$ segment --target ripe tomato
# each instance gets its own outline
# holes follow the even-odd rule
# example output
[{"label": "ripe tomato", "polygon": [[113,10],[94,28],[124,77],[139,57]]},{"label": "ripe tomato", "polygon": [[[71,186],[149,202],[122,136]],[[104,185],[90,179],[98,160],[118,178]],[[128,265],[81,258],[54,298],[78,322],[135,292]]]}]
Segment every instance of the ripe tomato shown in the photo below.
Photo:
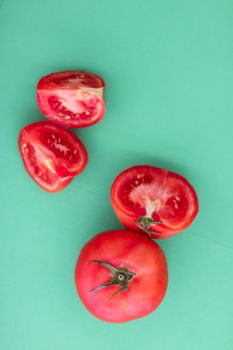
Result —
[{"label": "ripe tomato", "polygon": [[28,125],[22,129],[19,136],[19,148],[26,170],[33,180],[45,190],[49,192],[57,192],[64,188],[69,183],[70,183],[74,176],[82,172],[87,164],[88,160],[88,154],[82,142],[73,134],[69,131],[46,121],[41,121]]},{"label": "ripe tomato", "polygon": [[65,127],[70,127],[75,128],[86,127],[98,122],[103,118],[105,112],[104,91],[105,84],[102,78],[96,75],[82,71],[65,71],[51,74],[43,77],[39,80],[37,88],[37,102],[42,113],[50,120]]},{"label": "ripe tomato", "polygon": [[102,320],[109,322],[121,323],[145,316],[157,308],[163,299],[167,290],[168,276],[166,260],[164,253],[156,243],[144,236],[131,231],[121,230],[114,230],[98,234],[87,243],[81,251],[75,269],[75,280],[77,291],[81,300],[85,306],[93,315]]},{"label": "ripe tomato", "polygon": [[197,214],[198,210],[198,201],[196,193],[192,186],[184,177],[173,172],[152,166],[142,165],[137,165],[126,170],[117,176],[112,185],[111,190],[111,200],[113,208],[120,222],[127,228],[134,230],[144,231],[154,238],[165,238],[173,235],[189,226]]}]

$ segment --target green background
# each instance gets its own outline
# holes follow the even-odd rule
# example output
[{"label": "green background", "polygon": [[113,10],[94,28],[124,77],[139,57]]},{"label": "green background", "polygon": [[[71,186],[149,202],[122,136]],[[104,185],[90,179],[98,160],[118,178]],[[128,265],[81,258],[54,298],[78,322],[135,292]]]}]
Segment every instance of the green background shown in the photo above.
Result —
[{"label": "green background", "polygon": [[[232,162],[233,64],[233,4],[231,0],[159,0],[91,0],[6,0],[1,2],[0,17],[1,194],[0,289],[0,349],[5,350],[39,350],[108,349],[211,350],[218,349],[231,350],[233,346],[232,320],[233,312],[232,297],[233,283],[232,180],[233,166]],[[109,198],[110,186],[115,176],[126,167],[142,163],[154,164],[181,173],[189,179],[198,192],[201,210],[193,225],[182,234],[159,243],[165,251],[169,266],[169,288],[166,298],[158,310],[146,318],[118,325],[104,323],[94,318],[86,311],[76,295],[73,279],[74,266],[80,249],[88,239],[102,230],[121,228],[111,209]],[[20,129],[27,124],[41,119],[35,100],[35,85],[43,74],[66,69],[85,69],[102,75],[106,81],[107,112],[103,121],[95,126],[77,132],[89,151],[90,161],[86,170],[63,191],[55,195],[47,194],[29,178],[24,170],[17,147],[17,140]]]}]

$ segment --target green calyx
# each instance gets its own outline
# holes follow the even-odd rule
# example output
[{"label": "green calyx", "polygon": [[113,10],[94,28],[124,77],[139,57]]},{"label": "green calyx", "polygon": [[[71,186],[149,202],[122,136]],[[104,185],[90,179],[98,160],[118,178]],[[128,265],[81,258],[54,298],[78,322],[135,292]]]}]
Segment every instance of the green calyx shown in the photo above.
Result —
[{"label": "green calyx", "polygon": [[111,279],[110,281],[106,283],[102,283],[102,284],[90,290],[89,292],[95,292],[104,288],[114,285],[119,285],[120,289],[115,292],[109,299],[109,301],[115,296],[120,293],[128,290],[128,287],[129,281],[133,279],[136,275],[136,274],[123,267],[118,267],[114,266],[111,264],[104,261],[98,260],[90,260],[89,263],[93,263],[93,262],[103,266],[108,269],[110,273]]},{"label": "green calyx", "polygon": [[157,224],[161,224],[163,222],[159,221],[153,221],[153,219],[148,217],[139,217],[136,221],[136,226],[145,232],[151,237],[152,231],[150,231],[150,227]]}]

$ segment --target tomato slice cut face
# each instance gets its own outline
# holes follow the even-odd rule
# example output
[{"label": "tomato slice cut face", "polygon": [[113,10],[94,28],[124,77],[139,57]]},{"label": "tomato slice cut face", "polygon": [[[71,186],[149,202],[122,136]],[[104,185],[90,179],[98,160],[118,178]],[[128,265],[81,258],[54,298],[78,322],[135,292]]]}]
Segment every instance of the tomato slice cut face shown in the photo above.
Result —
[{"label": "tomato slice cut face", "polygon": [[41,78],[38,83],[37,90],[37,101],[40,109],[44,116],[55,123],[68,127],[76,128],[89,126],[98,122],[103,118],[105,112],[104,91],[105,84],[102,78],[94,74],[82,71],[65,71],[51,74]]},{"label": "tomato slice cut face", "polygon": [[114,211],[122,224],[127,228],[135,230],[142,230],[154,238],[165,238],[183,230],[191,224],[198,212],[198,201],[196,193],[194,189],[191,185],[183,176],[167,170],[155,167],[144,165],[136,165],[124,171],[114,180],[111,190],[111,200]]},{"label": "tomato slice cut face", "polygon": [[88,154],[82,142],[73,134],[69,131],[64,129],[49,122],[44,121],[34,123],[27,126],[22,129],[19,136],[19,148],[26,170],[33,179],[39,185],[45,190],[49,192],[57,192],[64,188],[73,178],[75,176],[83,171],[88,161]]}]

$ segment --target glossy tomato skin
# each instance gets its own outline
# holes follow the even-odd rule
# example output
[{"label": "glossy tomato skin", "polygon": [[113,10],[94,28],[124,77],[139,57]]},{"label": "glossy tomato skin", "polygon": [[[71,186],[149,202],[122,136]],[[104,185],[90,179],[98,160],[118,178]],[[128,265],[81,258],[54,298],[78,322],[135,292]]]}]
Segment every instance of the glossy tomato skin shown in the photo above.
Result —
[{"label": "glossy tomato skin", "polygon": [[52,193],[58,192],[61,190],[71,182],[73,178],[84,170],[88,162],[88,154],[85,147],[79,138],[69,131],[61,127],[46,121],[41,121],[39,122],[33,123],[23,128],[20,133],[18,141],[18,144],[22,159],[26,170],[33,180],[46,191]]},{"label": "glossy tomato skin", "polygon": [[56,72],[43,77],[39,81],[37,87],[37,100],[39,108],[46,118],[59,125],[70,128],[80,128],[90,126],[100,121],[103,117],[105,113],[105,108],[104,93],[105,83],[102,78],[95,74],[83,71],[65,71],[63,72]]},{"label": "glossy tomato skin", "polygon": [[142,231],[137,224],[137,220],[142,217],[149,217],[155,222],[162,222],[151,226],[148,229],[151,237],[159,239],[167,238],[183,230],[189,226],[197,215],[199,207],[197,195],[194,189],[187,179],[176,173],[156,167],[145,165],[137,165],[127,169],[118,175],[114,181],[111,188],[111,202],[116,215],[121,223],[127,228],[133,230]]},{"label": "glossy tomato skin", "polygon": [[[150,239],[135,232],[124,230],[114,230],[101,233],[97,235],[86,244],[81,251],[75,269],[75,282],[78,294],[85,307],[96,317],[107,322],[120,323],[125,322],[146,316],[157,308],[163,299],[167,290],[168,278],[167,265],[165,255],[159,246]],[[107,268],[90,260],[99,260],[104,261],[117,267],[126,268],[136,275],[129,281],[128,290],[123,291],[113,296],[119,289],[119,285],[114,285],[103,288],[99,290],[91,291],[94,288],[103,283],[108,282],[111,277]]]}]

